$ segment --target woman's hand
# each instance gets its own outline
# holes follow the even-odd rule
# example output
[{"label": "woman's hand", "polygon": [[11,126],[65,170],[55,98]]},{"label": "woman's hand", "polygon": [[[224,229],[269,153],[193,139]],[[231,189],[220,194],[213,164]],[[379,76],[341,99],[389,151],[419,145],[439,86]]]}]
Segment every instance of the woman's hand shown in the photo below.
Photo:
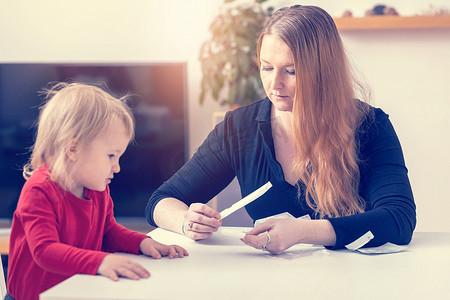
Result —
[{"label": "woman's hand", "polygon": [[251,230],[241,239],[244,243],[257,249],[266,250],[273,254],[279,254],[297,243],[298,239],[299,226],[298,221],[300,220],[292,219],[270,219],[255,227]]},{"label": "woman's hand", "polygon": [[184,215],[182,226],[182,230],[185,235],[193,240],[197,240],[204,239],[209,237],[220,228],[223,222],[220,221],[221,217],[219,213],[205,204],[199,203],[194,203],[190,205],[188,211]]},{"label": "woman's hand", "polygon": [[176,245],[168,245],[162,244],[156,241],[151,238],[145,238],[140,245],[140,251],[144,254],[153,258],[158,259],[163,256],[167,256],[171,259],[177,256],[180,258],[182,258],[189,255],[187,251],[180,246]]},{"label": "woman's hand", "polygon": [[336,235],[331,223],[327,220],[315,220],[293,219],[270,219],[255,227],[247,233],[241,240],[246,244],[258,249],[266,250],[273,254],[279,254],[294,245],[301,243],[331,246],[335,244],[336,240]]},{"label": "woman's hand", "polygon": [[150,272],[141,265],[125,257],[113,254],[107,254],[103,259],[97,271],[98,274],[102,275],[111,279],[118,282],[119,276],[125,277],[133,280],[137,280],[141,278],[147,278],[150,276]]}]

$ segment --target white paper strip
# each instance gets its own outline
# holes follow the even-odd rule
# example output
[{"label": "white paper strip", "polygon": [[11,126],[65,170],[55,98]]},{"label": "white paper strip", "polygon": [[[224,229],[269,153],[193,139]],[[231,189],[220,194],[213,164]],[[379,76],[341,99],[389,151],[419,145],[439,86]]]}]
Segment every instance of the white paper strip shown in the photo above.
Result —
[{"label": "white paper strip", "polygon": [[378,247],[364,248],[357,249],[356,251],[365,254],[382,254],[395,253],[403,251],[405,251],[408,247],[404,246],[393,244],[389,242],[385,244]]},{"label": "white paper strip", "polygon": [[268,190],[272,187],[272,185],[270,181],[265,184],[250,194],[245,197],[241,200],[235,203],[231,206],[230,207],[223,210],[220,214],[222,219],[226,217],[241,208],[255,200],[261,196]]},{"label": "white paper strip", "polygon": [[370,232],[372,231],[369,231],[363,235],[359,238],[353,242],[345,246],[347,249],[352,250],[356,250],[360,248],[366,244],[372,239],[374,238],[374,235]]}]

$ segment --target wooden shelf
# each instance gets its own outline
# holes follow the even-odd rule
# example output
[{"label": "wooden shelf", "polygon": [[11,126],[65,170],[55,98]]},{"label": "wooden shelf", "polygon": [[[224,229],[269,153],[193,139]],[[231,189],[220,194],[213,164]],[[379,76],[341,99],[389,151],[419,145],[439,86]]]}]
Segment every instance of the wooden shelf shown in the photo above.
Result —
[{"label": "wooden shelf", "polygon": [[398,16],[374,16],[359,18],[350,17],[342,18],[333,18],[339,31],[350,30],[365,30],[388,29],[409,29],[432,28],[450,28],[450,15],[441,15],[437,16],[412,16],[408,17]]},{"label": "wooden shelf", "polygon": [[10,236],[8,235],[0,235],[0,254],[3,255],[8,255],[9,253],[9,240]]}]

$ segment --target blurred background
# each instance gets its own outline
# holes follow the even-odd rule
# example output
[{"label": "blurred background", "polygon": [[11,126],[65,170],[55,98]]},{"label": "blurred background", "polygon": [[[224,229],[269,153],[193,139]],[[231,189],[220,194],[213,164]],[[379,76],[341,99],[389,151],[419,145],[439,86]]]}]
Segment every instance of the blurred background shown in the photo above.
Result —
[{"label": "blurred background", "polygon": [[[116,194],[116,213],[124,222],[137,220],[143,224],[144,206],[153,189],[193,154],[217,121],[217,116],[231,108],[231,103],[216,100],[212,92],[202,87],[202,63],[199,59],[202,46],[211,36],[210,25],[230,6],[253,5],[255,1],[238,1],[224,5],[224,0],[143,0],[117,1],[95,0],[62,1],[42,0],[32,1],[18,0],[14,1],[0,0],[0,63],[2,67],[0,75],[0,145],[7,147],[8,129],[12,123],[21,125],[29,142],[33,134],[32,119],[36,114],[39,99],[18,100],[20,93],[27,89],[34,96],[44,82],[30,86],[28,72],[15,78],[7,67],[16,64],[35,65],[102,67],[119,68],[119,73],[125,73],[121,67],[133,65],[133,78],[140,77],[139,89],[108,83],[109,88],[120,94],[127,91],[133,91],[146,99],[160,99],[155,108],[140,110],[147,120],[169,120],[168,116],[178,114],[176,130],[170,132],[169,127],[160,127],[166,138],[178,139],[169,156],[162,157],[151,152],[142,141],[140,149],[129,148],[130,156],[123,161],[122,171],[125,177],[137,175],[142,186],[149,187],[134,198],[129,191],[111,186]],[[369,30],[355,28],[341,31],[341,36],[351,61],[363,79],[372,89],[372,103],[389,114],[402,144],[417,205],[418,217],[417,231],[450,231],[450,219],[443,213],[450,210],[450,193],[446,186],[450,181],[449,137],[450,83],[448,73],[450,69],[450,25],[445,21],[434,28],[420,25],[414,28],[393,27]],[[354,18],[364,17],[367,12],[379,4],[394,8],[401,17],[439,14],[450,8],[450,0],[415,1],[407,0],[380,1],[332,0],[304,1],[268,0],[262,4],[262,10],[296,4],[320,6],[338,19],[348,10]],[[8,221],[14,209],[22,183],[20,167],[25,157],[26,149],[9,148],[9,156],[2,154],[0,165],[0,216]],[[222,207],[240,198],[235,185],[220,196],[215,205]],[[231,225],[250,224],[244,211],[237,219],[230,219]],[[160,158],[158,167],[146,161],[148,157]],[[156,180],[150,176],[154,171],[163,174]],[[143,122],[141,130],[157,125]],[[254,46],[242,48],[250,54]],[[175,67],[174,74],[166,71],[171,67]],[[24,123],[23,114],[31,116]],[[173,100],[173,106],[164,105]],[[14,90],[4,91],[15,86],[16,96]],[[180,93],[171,93],[175,88]],[[144,224],[143,231],[149,230]],[[98,76],[109,77],[104,73]]]}]

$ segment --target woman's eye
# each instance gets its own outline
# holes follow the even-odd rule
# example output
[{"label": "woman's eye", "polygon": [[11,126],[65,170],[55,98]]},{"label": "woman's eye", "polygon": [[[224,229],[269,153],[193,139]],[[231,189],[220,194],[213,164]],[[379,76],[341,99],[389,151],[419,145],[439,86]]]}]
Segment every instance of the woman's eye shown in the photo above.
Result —
[{"label": "woman's eye", "polygon": [[114,158],[114,154],[110,154],[107,156],[111,159]]},{"label": "woman's eye", "polygon": [[262,66],[261,70],[264,71],[270,71],[274,68],[266,66]]},{"label": "woman's eye", "polygon": [[290,75],[295,75],[295,70],[286,70],[286,72]]}]

